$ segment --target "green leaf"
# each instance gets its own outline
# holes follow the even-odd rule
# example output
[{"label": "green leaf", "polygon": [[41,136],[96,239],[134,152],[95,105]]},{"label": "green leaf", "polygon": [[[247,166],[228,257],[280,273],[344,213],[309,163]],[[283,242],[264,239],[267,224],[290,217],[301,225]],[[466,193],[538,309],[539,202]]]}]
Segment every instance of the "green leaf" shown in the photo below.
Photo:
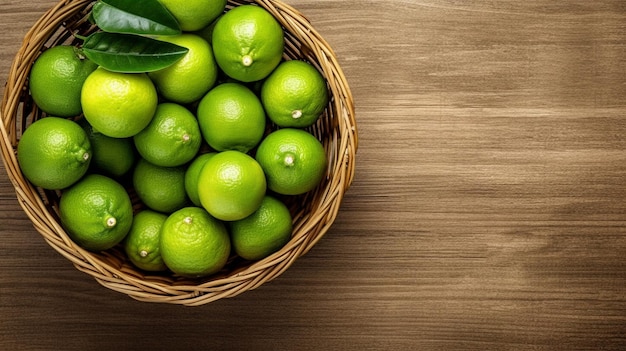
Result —
[{"label": "green leaf", "polygon": [[176,35],[181,33],[180,27],[177,21],[167,9],[157,0],[99,0],[93,5],[92,14],[96,23],[103,31],[110,32],[136,34],[159,35]]},{"label": "green leaf", "polygon": [[129,73],[150,72],[159,70],[168,67],[184,56],[188,51],[188,49],[174,44],[138,35],[117,33],[100,32],[96,32],[85,38],[82,49],[85,56],[97,64],[111,71]]}]

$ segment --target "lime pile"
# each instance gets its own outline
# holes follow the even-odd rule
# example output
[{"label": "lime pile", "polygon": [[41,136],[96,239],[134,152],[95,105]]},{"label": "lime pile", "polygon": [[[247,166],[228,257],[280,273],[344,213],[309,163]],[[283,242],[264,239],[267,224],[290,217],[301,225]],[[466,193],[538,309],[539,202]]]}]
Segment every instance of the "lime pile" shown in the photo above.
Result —
[{"label": "lime pile", "polygon": [[[171,272],[184,277],[204,277],[220,271],[234,255],[244,260],[260,260],[280,250],[290,240],[292,232],[292,213],[281,199],[315,190],[327,173],[327,155],[322,143],[305,128],[315,124],[329,103],[329,92],[323,76],[310,62],[284,59],[284,32],[278,21],[260,5],[248,4],[228,9],[225,1],[203,0],[152,0],[161,11],[154,11],[149,20],[162,25],[159,33],[137,28],[118,28],[99,22],[98,12],[93,15],[102,35],[111,34],[113,39],[97,37],[99,46],[85,39],[84,46],[59,45],[44,51],[35,61],[29,77],[31,95],[44,116],[28,126],[19,142],[17,156],[22,173],[34,186],[60,192],[59,212],[62,226],[74,241],[86,250],[101,251],[120,246],[137,269],[154,272]],[[107,8],[108,4],[97,2],[94,11],[106,9],[117,25],[130,14],[140,24],[143,16],[132,8]],[[146,52],[125,52],[123,40],[153,40]],[[133,206],[132,197],[141,203]],[[161,61],[165,55],[171,62]]]}]

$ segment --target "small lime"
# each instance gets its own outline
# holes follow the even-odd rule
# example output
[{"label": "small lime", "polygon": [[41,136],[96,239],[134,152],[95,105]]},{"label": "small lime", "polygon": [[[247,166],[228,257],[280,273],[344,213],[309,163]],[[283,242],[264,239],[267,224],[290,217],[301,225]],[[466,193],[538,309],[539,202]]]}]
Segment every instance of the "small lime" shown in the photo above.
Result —
[{"label": "small lime", "polygon": [[177,20],[182,30],[187,32],[200,30],[208,25],[224,12],[226,6],[227,0],[159,0],[170,12]]},{"label": "small lime", "polygon": [[266,120],[264,109],[258,97],[249,88],[237,83],[224,83],[214,88],[205,95],[200,102],[197,113],[200,127],[204,138],[211,147],[217,151],[234,150],[247,152],[256,146],[262,139],[265,131]]},{"label": "small lime", "polygon": [[229,227],[230,231],[232,244],[235,251],[240,257],[249,260],[257,260],[262,259],[281,249],[290,239],[292,230],[292,217],[286,205],[279,200],[270,196],[266,196],[257,211],[245,218],[237,221],[231,222]]},{"label": "small lime", "polygon": [[160,245],[162,258],[170,270],[181,276],[194,278],[206,276],[217,272],[225,266],[230,255],[231,245],[227,230],[224,224],[207,213],[204,209],[196,207],[186,207],[171,214],[164,223],[161,232],[161,240]]},{"label": "small lime", "polygon": [[92,160],[90,166],[98,172],[117,178],[121,177],[129,172],[132,168],[136,159],[135,148],[132,139],[128,138],[113,138],[105,135],[94,130],[90,124],[84,119],[77,121],[87,133],[92,149]]},{"label": "small lime", "polygon": [[210,158],[201,171],[198,183],[198,192],[201,204],[211,215],[221,220],[228,221],[238,220],[246,217],[258,209],[265,194],[266,188],[266,181],[261,167],[253,158],[246,154],[238,151],[224,151]]},{"label": "small lime", "polygon": [[250,4],[237,6],[226,13],[218,19],[213,29],[212,42],[216,61],[222,70],[230,77],[243,82],[251,82],[260,80],[268,76],[281,61],[284,48],[284,33],[278,21],[266,10],[259,6]]},{"label": "small lime", "polygon": [[186,169],[182,166],[176,167],[164,167],[155,165],[140,157],[134,170],[132,179],[135,191],[140,200],[149,208],[159,212],[168,213],[174,212],[188,204],[188,200],[185,189],[184,181]]},{"label": "small lime", "polygon": [[129,232],[123,242],[125,251],[130,261],[137,267],[143,270],[156,272],[166,270],[167,268],[161,256],[160,249],[160,234],[163,224],[167,218],[167,215],[146,209],[141,211],[134,216],[133,222]]},{"label": "small lime", "polygon": [[280,64],[263,83],[261,93],[261,98],[269,118],[277,125],[281,127],[292,127],[301,128],[308,127],[315,123],[324,110],[328,103],[328,91],[325,80],[316,68],[307,62],[296,60],[290,60]]},{"label": "small lime", "polygon": [[133,137],[135,147],[141,156],[151,163],[160,166],[169,167],[180,166],[190,161],[195,157],[199,150],[203,139],[200,130],[196,117],[186,108],[178,104],[165,102],[158,105],[154,116],[149,125]]},{"label": "small lime", "polygon": [[199,99],[206,94],[215,83],[217,78],[218,68],[213,55],[213,51],[210,45],[206,40],[199,36],[194,34],[186,33],[178,36],[168,36],[160,37],[160,40],[166,41],[189,49],[185,56],[172,65],[161,70],[149,73],[150,78],[152,79],[163,97],[172,102],[183,104],[191,103]]},{"label": "small lime", "polygon": [[124,239],[131,227],[133,219],[133,212],[131,200],[124,187],[114,180],[105,176],[91,173],[63,192],[60,199],[59,210],[61,222],[68,234],[77,244],[86,249],[93,251],[99,251],[106,250],[116,245]]},{"label": "small lime", "polygon": [[326,173],[327,159],[323,145],[311,134],[301,129],[285,128],[270,133],[260,144],[256,153],[256,158],[263,169],[267,178],[268,188],[279,194],[288,195],[297,195],[310,191],[320,183]]}]

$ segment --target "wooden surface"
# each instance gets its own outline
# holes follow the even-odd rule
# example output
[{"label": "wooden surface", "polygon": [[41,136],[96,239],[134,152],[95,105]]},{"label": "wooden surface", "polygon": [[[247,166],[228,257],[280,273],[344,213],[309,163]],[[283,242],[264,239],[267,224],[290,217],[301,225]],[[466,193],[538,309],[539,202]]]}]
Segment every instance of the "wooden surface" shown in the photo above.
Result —
[{"label": "wooden surface", "polygon": [[[195,350],[618,350],[626,347],[626,3],[621,0],[578,1],[450,0],[388,1],[286,0],[304,13],[334,48],[349,81],[355,98],[360,141],[356,179],[345,199],[336,223],[318,245],[275,281],[237,297],[194,308],[143,303],[103,288],[46,245],[20,208],[3,167],[0,173],[0,350]],[[13,56],[28,28],[55,0],[0,0],[0,78],[4,83]]]}]

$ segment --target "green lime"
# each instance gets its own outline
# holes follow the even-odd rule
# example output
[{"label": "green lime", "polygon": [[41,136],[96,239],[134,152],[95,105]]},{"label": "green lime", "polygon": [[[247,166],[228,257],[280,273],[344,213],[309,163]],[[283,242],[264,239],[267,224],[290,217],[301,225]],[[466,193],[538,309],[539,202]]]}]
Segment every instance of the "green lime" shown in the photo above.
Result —
[{"label": "green lime", "polygon": [[280,64],[263,83],[261,93],[261,98],[269,118],[277,125],[281,127],[292,127],[301,128],[308,127],[315,123],[324,110],[328,103],[328,90],[324,78],[314,66],[303,61],[291,60]]},{"label": "green lime", "polygon": [[201,204],[211,215],[221,220],[228,221],[238,220],[246,217],[258,209],[265,194],[266,188],[266,181],[261,167],[253,158],[246,154],[238,151],[224,151],[210,158],[201,170],[198,182],[198,192]]},{"label": "green lime", "polygon": [[248,260],[257,260],[262,259],[277,251],[285,245],[291,239],[292,225],[292,217],[286,205],[278,199],[267,195],[263,200],[258,210],[246,218],[236,221],[230,223],[230,230],[232,246],[237,254],[241,257]]},{"label": "green lime", "polygon": [[96,69],[97,65],[82,55],[79,49],[73,46],[65,45],[59,45],[46,50],[38,57],[32,67],[29,78],[29,87],[35,104],[43,111],[50,115],[61,117],[70,117],[80,115],[82,111],[80,99],[82,86],[88,75]]},{"label": "green lime", "polygon": [[185,189],[184,181],[186,169],[182,166],[176,167],[164,167],[155,165],[142,158],[140,158],[135,167],[132,178],[135,191],[140,200],[149,208],[156,211],[166,213],[171,213],[183,207],[188,204],[188,200]]},{"label": "green lime", "polygon": [[20,168],[25,176],[33,185],[48,189],[56,190],[65,188],[73,184],[86,174],[92,158],[92,149],[86,132],[75,122],[67,119],[56,117],[46,117],[32,123],[24,132],[17,147],[17,157]]},{"label": "green lime", "polygon": [[96,170],[110,176],[117,178],[121,177],[131,170],[135,162],[136,158],[134,145],[132,139],[128,138],[113,138],[105,135],[94,130],[90,124],[83,118],[77,121],[87,133],[92,149],[92,158],[90,166]]},{"label": "green lime", "polygon": [[129,232],[123,242],[125,251],[130,261],[137,267],[143,270],[153,272],[166,270],[167,268],[161,256],[160,249],[160,234],[163,224],[167,218],[167,215],[149,210],[142,210],[134,216],[133,222]]},{"label": "green lime", "polygon": [[224,224],[207,213],[204,209],[196,207],[186,207],[171,214],[164,223],[161,232],[161,241],[160,245],[162,258],[170,270],[181,276],[194,278],[206,276],[217,272],[223,268],[227,262],[230,255],[231,245],[227,230]]},{"label": "green lime", "polygon": [[212,152],[208,152],[200,155],[193,160],[187,168],[185,175],[185,186],[186,192],[189,198],[193,204],[197,206],[201,206],[198,191],[198,184],[201,170],[210,158],[218,153]]},{"label": "green lime", "polygon": [[83,86],[81,96],[84,116],[94,129],[103,134],[111,137],[122,138],[134,136],[149,124],[155,112],[158,101],[157,91],[149,77],[144,73],[122,73],[112,72],[100,67],[90,74]]},{"label": "green lime", "polygon": [[169,42],[190,49],[185,56],[172,65],[161,70],[149,73],[150,78],[152,79],[163,97],[172,102],[183,104],[191,103],[203,97],[216,82],[218,72],[218,68],[213,55],[213,51],[209,43],[198,35],[186,33],[178,36],[163,36],[158,39]]},{"label": "green lime", "polygon": [[133,212],[131,200],[124,187],[114,180],[105,176],[96,174],[91,174],[86,176],[67,190],[63,191],[60,199],[59,208],[61,223],[71,238],[79,245],[87,250],[96,251],[106,250],[116,245],[124,239],[131,227],[133,219]]},{"label": "green lime", "polygon": [[266,122],[264,109],[258,97],[249,88],[237,83],[224,83],[214,88],[205,95],[200,102],[197,113],[199,124],[204,138],[211,147],[217,151],[234,150],[246,153],[253,148],[260,142],[264,135]]},{"label": "green lime", "polygon": [[227,0],[159,0],[170,12],[177,20],[182,30],[187,32],[200,30],[208,25],[215,20],[218,16],[224,12],[226,6]]},{"label": "green lime", "polygon": [[251,82],[260,80],[268,76],[281,61],[284,48],[284,35],[283,30],[278,21],[266,10],[259,6],[250,4],[235,7],[219,18],[213,28],[212,41],[216,61],[221,69],[230,77],[243,82]]},{"label": "green lime", "polygon": [[188,109],[180,105],[173,103],[162,103],[157,106],[155,114],[149,125],[133,137],[135,146],[140,155],[145,159],[151,163],[160,166],[171,167],[183,165],[193,159],[199,151],[203,138],[201,134],[197,119]]},{"label": "green lime", "polygon": [[267,178],[268,188],[277,193],[285,195],[297,195],[310,191],[320,183],[326,173],[327,159],[323,145],[311,134],[301,129],[285,128],[270,133],[260,144],[256,153],[256,159],[264,170]]}]

